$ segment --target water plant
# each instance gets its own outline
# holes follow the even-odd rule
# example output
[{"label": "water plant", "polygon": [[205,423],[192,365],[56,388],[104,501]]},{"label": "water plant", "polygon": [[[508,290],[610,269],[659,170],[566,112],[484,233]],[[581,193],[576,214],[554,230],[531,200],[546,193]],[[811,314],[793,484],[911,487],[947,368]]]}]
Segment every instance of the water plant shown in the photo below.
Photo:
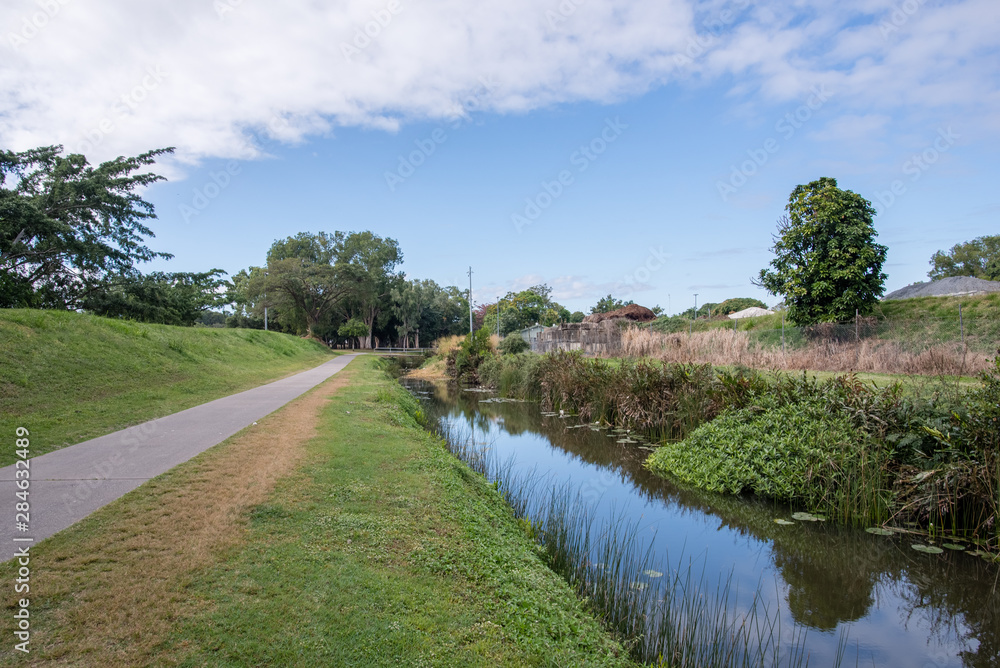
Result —
[{"label": "water plant", "polygon": [[570,583],[607,628],[619,635],[635,660],[650,664],[680,667],[808,665],[804,632],[796,631],[791,639],[783,639],[777,615],[770,614],[759,592],[749,607],[740,611],[728,601],[732,585],[729,579],[708,587],[703,572],[699,574],[690,562],[686,568],[669,569],[653,561],[652,542],[640,540],[639,524],[627,522],[624,513],[613,512],[600,523],[594,508],[571,484],[556,485],[535,471],[519,472],[512,459],[500,461],[489,446],[476,445],[468,435],[440,425],[438,430],[447,448],[473,470],[491,480],[537,545],[547,564]]}]

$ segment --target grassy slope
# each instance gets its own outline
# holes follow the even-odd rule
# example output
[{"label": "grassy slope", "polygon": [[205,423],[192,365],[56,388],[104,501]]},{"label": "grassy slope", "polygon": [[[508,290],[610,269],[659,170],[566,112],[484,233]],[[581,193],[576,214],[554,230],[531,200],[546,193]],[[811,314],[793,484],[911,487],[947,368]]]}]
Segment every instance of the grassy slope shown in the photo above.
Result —
[{"label": "grassy slope", "polygon": [[[547,568],[495,489],[447,453],[441,443],[416,425],[414,400],[380,371],[376,359],[361,358],[323,385],[232,438],[132,492],[32,550],[32,654],[28,658],[4,651],[2,663],[117,665],[242,665],[473,666],[572,665],[627,666],[623,650],[584,609],[567,584]],[[264,498],[227,510],[221,498],[202,503],[203,495],[229,483],[231,463],[259,457],[262,442],[285,450],[295,446],[279,440],[301,416],[283,419],[283,414],[323,392],[332,399],[322,407],[315,431],[293,472],[278,481]],[[0,577],[12,582],[17,563],[0,564]],[[0,616],[0,632],[11,637],[12,613]],[[350,380],[334,394],[323,388]],[[220,523],[213,533],[201,528]]]},{"label": "grassy slope", "polygon": [[[250,388],[319,364],[334,353],[320,344],[284,334],[250,330],[187,328],[129,322],[60,311],[0,310],[0,434],[11,434],[18,425],[30,429],[34,456]],[[0,466],[13,462],[13,452],[0,452]]]}]

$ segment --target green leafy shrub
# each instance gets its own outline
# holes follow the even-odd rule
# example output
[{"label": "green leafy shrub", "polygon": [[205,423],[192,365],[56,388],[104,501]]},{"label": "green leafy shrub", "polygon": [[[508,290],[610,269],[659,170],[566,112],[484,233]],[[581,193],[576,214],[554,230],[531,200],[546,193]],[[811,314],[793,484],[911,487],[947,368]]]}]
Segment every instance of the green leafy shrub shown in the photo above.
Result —
[{"label": "green leafy shrub", "polygon": [[502,354],[509,355],[514,355],[528,351],[531,345],[522,337],[517,332],[506,336],[501,342],[499,346],[499,350]]},{"label": "green leafy shrub", "polygon": [[466,336],[460,345],[449,352],[446,366],[448,375],[461,382],[474,383],[479,383],[478,370],[482,362],[492,354],[492,344],[490,338],[490,331],[485,328],[481,329]]},{"label": "green leafy shrub", "polygon": [[683,481],[711,491],[735,494],[746,492],[781,500],[810,498],[817,503],[817,482],[820,477],[835,477],[836,470],[843,467],[844,460],[853,456],[860,435],[845,418],[829,414],[818,404],[808,405],[788,405],[772,410],[745,409],[727,412],[694,430],[684,441],[669,443],[658,449],[646,463],[655,473],[672,475]]}]

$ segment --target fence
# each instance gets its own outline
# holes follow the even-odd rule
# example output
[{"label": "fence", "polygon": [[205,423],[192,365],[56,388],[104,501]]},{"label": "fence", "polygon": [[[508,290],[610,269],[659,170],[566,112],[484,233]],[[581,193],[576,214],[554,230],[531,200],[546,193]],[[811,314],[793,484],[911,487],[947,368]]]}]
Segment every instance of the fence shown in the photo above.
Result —
[{"label": "fence", "polygon": [[637,327],[624,331],[622,339],[622,355],[651,357],[667,361],[707,363],[718,365],[742,365],[760,368],[936,375],[970,375],[987,368],[1000,349],[1000,318],[926,318],[919,320],[893,320],[870,317],[862,317],[848,323],[824,323],[808,327],[785,327],[770,329],[731,329],[727,326],[688,333],[663,333]]}]

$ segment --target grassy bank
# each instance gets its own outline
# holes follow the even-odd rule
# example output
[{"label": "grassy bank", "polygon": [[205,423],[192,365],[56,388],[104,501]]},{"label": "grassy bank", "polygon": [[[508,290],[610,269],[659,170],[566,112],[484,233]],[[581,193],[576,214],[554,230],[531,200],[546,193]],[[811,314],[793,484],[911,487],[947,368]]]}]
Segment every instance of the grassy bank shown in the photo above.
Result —
[{"label": "grassy bank", "polygon": [[[33,453],[37,455],[259,385],[320,364],[334,353],[319,343],[283,334],[255,330],[188,328],[130,322],[62,311],[0,309],[0,433],[12,433],[16,426],[28,427],[32,434]],[[7,451],[0,453],[0,465],[11,464],[15,455]]]},{"label": "grassy bank", "polygon": [[[495,488],[456,459],[418,424],[419,407],[405,391],[383,373],[376,358],[359,358],[341,373],[254,426],[144,486],[32,550],[32,656],[24,662],[123,665],[505,665],[629,665],[623,649],[594,620],[566,584],[549,569]],[[230,483],[240,463],[255,469],[263,482]],[[202,494],[221,486],[228,491],[203,502]],[[0,620],[0,632],[10,636],[10,613]],[[14,565],[0,566],[0,577],[14,578]],[[301,438],[281,438],[296,424]]]}]

